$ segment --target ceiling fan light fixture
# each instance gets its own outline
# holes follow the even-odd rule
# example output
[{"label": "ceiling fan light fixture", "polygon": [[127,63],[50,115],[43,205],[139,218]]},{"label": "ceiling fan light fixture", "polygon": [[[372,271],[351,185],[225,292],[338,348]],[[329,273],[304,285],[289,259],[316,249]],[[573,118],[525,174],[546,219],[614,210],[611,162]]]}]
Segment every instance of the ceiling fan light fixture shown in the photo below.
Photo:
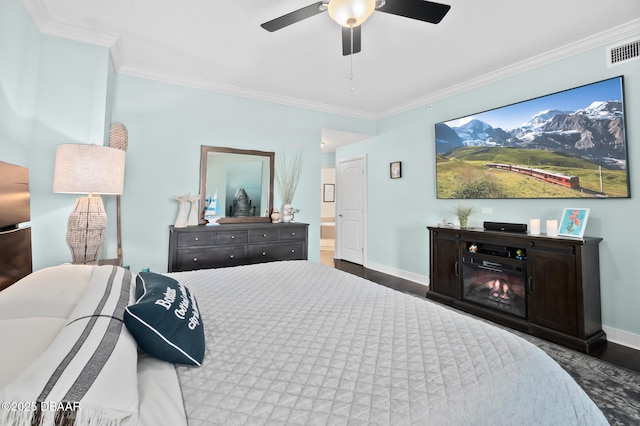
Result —
[{"label": "ceiling fan light fixture", "polygon": [[366,21],[374,11],[376,4],[376,0],[331,0],[328,5],[328,14],[335,22],[344,27],[357,27]]}]

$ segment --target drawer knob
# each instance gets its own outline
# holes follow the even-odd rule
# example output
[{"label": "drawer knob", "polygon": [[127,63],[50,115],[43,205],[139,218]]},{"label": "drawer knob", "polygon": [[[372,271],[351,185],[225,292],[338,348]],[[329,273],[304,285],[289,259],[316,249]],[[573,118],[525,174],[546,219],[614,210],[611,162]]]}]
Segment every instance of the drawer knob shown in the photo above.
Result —
[{"label": "drawer knob", "polygon": [[267,237],[267,234],[263,234],[263,237]]},{"label": "drawer knob", "polygon": [[295,236],[295,232],[292,232],[291,235],[294,236]]},{"label": "drawer knob", "polygon": [[199,241],[199,237],[195,237],[195,241]]},{"label": "drawer knob", "polygon": [[231,239],[234,239],[236,237],[233,235],[232,234]]},{"label": "drawer knob", "polygon": [[198,260],[197,257],[194,257],[193,260],[195,262],[199,261]]},{"label": "drawer knob", "polygon": [[233,259],[234,257],[234,256],[232,253],[230,256],[230,259]]},{"label": "drawer knob", "polygon": [[295,253],[295,249],[291,249],[291,253]]},{"label": "drawer knob", "polygon": [[262,252],[262,256],[266,256],[266,252]]}]

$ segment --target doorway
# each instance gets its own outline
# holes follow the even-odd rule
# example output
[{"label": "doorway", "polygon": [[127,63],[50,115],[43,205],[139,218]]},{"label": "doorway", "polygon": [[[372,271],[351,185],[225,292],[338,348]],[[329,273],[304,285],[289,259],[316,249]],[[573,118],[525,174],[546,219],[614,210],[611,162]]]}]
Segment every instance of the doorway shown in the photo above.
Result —
[{"label": "doorway", "polygon": [[320,262],[328,266],[334,266],[336,209],[335,196],[336,170],[335,167],[327,167],[321,169],[321,212],[320,235]]},{"label": "doorway", "polygon": [[364,265],[366,242],[366,156],[360,156],[349,159],[342,160],[337,164],[336,179],[336,241],[335,258],[351,262],[360,265]]}]

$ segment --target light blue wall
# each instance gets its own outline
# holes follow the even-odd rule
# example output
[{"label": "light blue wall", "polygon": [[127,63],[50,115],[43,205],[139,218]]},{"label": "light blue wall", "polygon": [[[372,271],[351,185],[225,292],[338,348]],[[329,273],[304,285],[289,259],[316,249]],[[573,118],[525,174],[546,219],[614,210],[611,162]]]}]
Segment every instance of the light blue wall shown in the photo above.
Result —
[{"label": "light blue wall", "polygon": [[[370,267],[377,269],[384,268],[424,276],[428,275],[428,240],[425,227],[430,224],[429,213],[432,208],[430,200],[434,183],[430,164],[426,162],[432,155],[429,145],[425,139],[428,126],[422,110],[416,110],[379,122],[379,136],[338,148],[336,154],[336,164],[342,159],[365,154],[367,158],[367,261]],[[402,161],[402,179],[390,179],[389,174],[390,164],[394,161]]]},{"label": "light blue wall", "polygon": [[[30,167],[33,240],[33,267],[37,269],[69,261],[69,252],[65,239],[67,219],[77,196],[52,193],[52,185],[56,146],[63,143],[83,143],[108,144],[108,132],[111,122],[122,122],[127,126],[129,133],[122,212],[124,262],[136,270],[147,267],[157,271],[166,271],[168,252],[168,226],[175,221],[178,206],[172,196],[199,192],[199,161],[200,145],[211,145],[303,154],[304,170],[293,204],[302,211],[295,216],[297,221],[310,223],[309,259],[319,259],[320,172],[321,164],[320,140],[323,128],[360,133],[375,133],[376,122],[281,106],[115,74],[108,49],[50,36],[41,35],[18,0],[3,0],[0,5],[0,54],[9,59],[0,66],[0,85],[3,95],[0,101],[0,159]],[[109,217],[108,257],[113,257],[114,197],[104,197]],[[277,187],[274,201],[280,203]]]},{"label": "light blue wall", "polygon": [[[277,156],[282,153],[302,152],[304,164],[302,176],[292,204],[301,211],[295,215],[296,221],[309,223],[309,259],[319,260],[319,238],[320,204],[319,198],[321,159],[320,144],[322,128],[339,129],[345,131],[368,133],[375,131],[376,122],[348,118],[218,94],[118,74],[112,120],[124,123],[129,131],[125,188],[122,198],[123,212],[123,241],[124,261],[135,270],[148,267],[158,271],[166,271],[168,254],[168,226],[174,224],[178,210],[178,203],[172,199],[175,195],[199,194],[199,168],[200,146],[205,145],[275,151]],[[278,207],[281,202],[276,186],[275,203]]]},{"label": "light blue wall", "polygon": [[335,166],[335,152],[330,152],[332,153],[323,153],[321,159],[321,166],[324,168],[334,168]]},{"label": "light blue wall", "polygon": [[[640,296],[634,265],[640,231],[634,222],[640,206],[636,193],[640,180],[633,166],[640,164],[640,122],[635,119],[640,113],[640,68],[637,62],[606,69],[604,49],[596,49],[523,74],[378,122],[356,119],[243,99],[115,74],[106,49],[39,34],[18,0],[3,0],[0,4],[0,148],[1,160],[28,166],[31,172],[34,269],[68,261],[69,255],[65,240],[66,221],[76,197],[51,192],[56,145],[63,143],[104,143],[110,122],[123,122],[129,129],[125,191],[122,202],[124,259],[135,271],[145,267],[160,271],[167,270],[168,226],[174,222],[178,206],[172,196],[199,192],[199,148],[201,144],[287,152],[303,152],[305,167],[294,205],[302,210],[295,218],[310,223],[310,259],[319,259],[320,168],[324,165],[319,144],[323,128],[378,136],[337,150],[336,160],[362,154],[368,156],[368,264],[421,277],[428,276],[427,226],[449,217],[456,201],[435,199],[433,123],[606,78],[624,73],[632,199],[579,201],[581,206],[592,208],[586,234],[604,237],[601,249],[602,304],[604,325],[640,336],[640,323],[637,319]],[[492,207],[494,215],[473,215],[471,225],[480,225],[484,220],[526,222],[529,218],[556,219],[569,200],[473,201],[477,207]],[[403,161],[403,179],[389,180],[388,171],[390,161]]]},{"label": "light blue wall", "polygon": [[0,160],[28,167],[35,111],[35,100],[37,84],[38,64],[40,45],[40,37],[31,20],[21,3],[17,0],[2,0],[0,6]]},{"label": "light blue wall", "polygon": [[[117,201],[115,196],[104,196],[103,201],[108,218],[107,232],[102,258],[112,259],[117,257],[117,224],[115,219],[117,216]],[[110,133],[110,127],[113,122],[111,118],[112,114],[115,88],[116,74],[111,56],[108,54],[107,82],[106,86],[105,115],[103,122],[104,136],[105,145],[109,145]]]},{"label": "light blue wall", "polygon": [[[609,68],[605,65],[605,49],[600,48],[431,104],[379,122],[379,131],[376,137],[337,150],[336,161],[365,153],[368,159],[368,198],[367,263],[397,270],[404,275],[418,274],[427,278],[429,253],[427,226],[436,224],[445,218],[455,222],[451,209],[460,201],[435,199],[435,161],[434,128],[435,123],[543,95],[619,75],[624,75],[627,135],[632,198],[606,200],[469,200],[464,204],[492,208],[493,215],[477,214],[471,217],[469,226],[482,226],[483,221],[496,221],[528,223],[529,218],[558,219],[564,207],[589,207],[591,211],[586,234],[604,238],[600,248],[603,325],[640,336],[640,288],[637,277],[637,243],[640,239],[640,228],[633,223],[640,210],[640,198],[637,193],[640,186],[640,120],[640,66],[637,61]],[[391,161],[402,161],[403,179],[392,180],[387,176]]]},{"label": "light blue wall", "polygon": [[53,194],[53,180],[56,146],[67,143],[90,143],[98,145],[104,144],[109,54],[107,49],[50,36],[42,36],[40,56],[35,121],[29,166],[30,170],[32,226],[33,268],[38,269],[68,261],[70,256],[65,240],[67,219],[78,196],[71,194]]},{"label": "light blue wall", "polygon": [[[0,68],[0,86],[3,92],[0,101],[0,160],[19,164],[28,167],[30,172],[32,242],[34,270],[68,261],[71,255],[65,241],[66,223],[77,196],[53,193],[53,175],[56,146],[65,143],[83,143],[104,144],[108,131],[111,97],[109,92],[114,79],[114,72],[107,49],[50,36],[41,35],[18,0],[3,0],[0,4],[0,54],[3,59]],[[110,223],[110,233],[115,225]]]}]

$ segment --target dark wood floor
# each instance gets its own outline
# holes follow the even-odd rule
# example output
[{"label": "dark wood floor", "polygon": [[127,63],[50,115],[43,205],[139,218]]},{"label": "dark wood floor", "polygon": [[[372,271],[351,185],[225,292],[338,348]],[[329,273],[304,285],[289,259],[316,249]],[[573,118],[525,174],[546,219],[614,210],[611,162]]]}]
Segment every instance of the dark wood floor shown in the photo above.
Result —
[{"label": "dark wood floor", "polygon": [[[338,269],[356,275],[385,286],[405,293],[420,297],[426,297],[425,286],[418,283],[365,268],[363,266],[340,260],[334,260],[334,266]],[[618,366],[640,373],[640,351],[621,345],[609,342],[589,355]]]}]

